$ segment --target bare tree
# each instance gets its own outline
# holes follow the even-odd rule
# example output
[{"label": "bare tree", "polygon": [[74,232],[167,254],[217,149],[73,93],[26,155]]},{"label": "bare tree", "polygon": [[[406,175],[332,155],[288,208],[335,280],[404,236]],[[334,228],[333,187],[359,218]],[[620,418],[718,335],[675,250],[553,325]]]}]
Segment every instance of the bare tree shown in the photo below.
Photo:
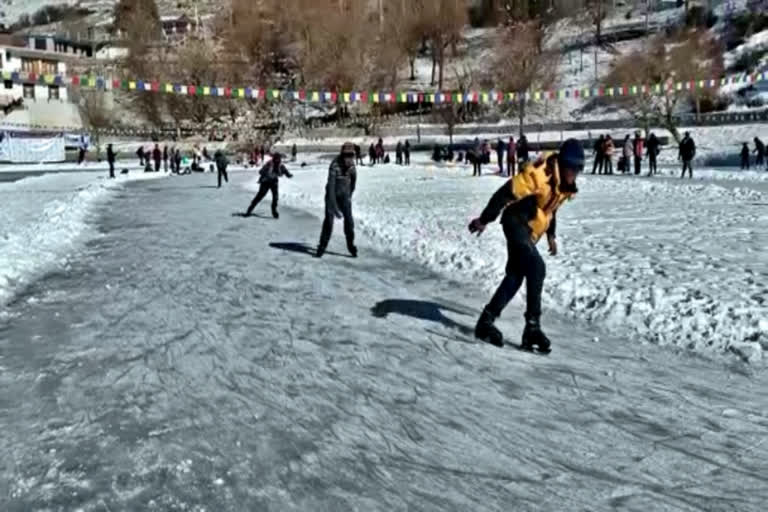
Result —
[{"label": "bare tree", "polygon": [[535,104],[526,96],[534,90],[550,89],[557,76],[557,66],[560,56],[557,51],[546,49],[545,39],[547,35],[546,28],[536,21],[509,25],[497,40],[494,60],[491,72],[488,77],[489,85],[500,87],[505,91],[517,93],[515,108],[522,134],[527,109]]},{"label": "bare tree", "polygon": [[604,79],[606,86],[625,84],[629,87],[640,87],[632,94],[613,94],[612,101],[647,129],[655,124],[666,128],[679,143],[680,138],[678,133],[676,116],[686,98],[694,98],[705,93],[698,90],[700,84],[695,81],[702,77],[718,76],[723,70],[722,49],[718,43],[707,31],[693,30],[679,33],[669,37],[661,36],[654,39],[647,50],[634,52],[617,61],[614,68]]},{"label": "bare tree", "polygon": [[77,105],[83,127],[90,133],[91,138],[96,148],[98,158],[101,154],[101,133],[114,125],[114,117],[113,110],[108,103],[106,94],[102,91],[90,90],[78,88],[73,88],[70,92],[70,99]]}]

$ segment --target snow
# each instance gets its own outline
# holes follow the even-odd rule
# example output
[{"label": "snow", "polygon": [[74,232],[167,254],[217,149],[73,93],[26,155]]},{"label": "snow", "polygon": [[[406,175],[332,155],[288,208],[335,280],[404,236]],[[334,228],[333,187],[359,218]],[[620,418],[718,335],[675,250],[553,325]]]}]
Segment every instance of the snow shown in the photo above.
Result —
[{"label": "snow", "polygon": [[127,182],[139,180],[156,179],[158,175],[133,173],[108,182],[90,172],[48,174],[0,184],[0,286],[0,310],[18,292],[46,272],[67,266],[72,251],[86,238],[95,236],[90,227],[90,215],[94,208],[110,198]]},{"label": "snow", "polygon": [[[763,348],[768,348],[768,332],[763,322],[768,298],[763,277],[768,271],[764,255],[768,241],[763,204],[768,203],[768,190],[674,180],[587,176],[583,181],[578,199],[564,208],[558,222],[562,256],[546,257],[548,274],[544,301],[551,311],[566,312],[576,319],[589,321],[616,334],[663,345],[673,345],[698,351],[741,351],[748,347],[750,360],[760,360]],[[392,165],[361,169],[355,201],[356,219],[365,238],[375,240],[378,248],[399,258],[421,264],[447,278],[480,285],[490,295],[502,278],[506,255],[502,232],[495,226],[479,240],[467,235],[466,226],[482,209],[496,188],[503,183],[498,177],[471,178],[467,168],[434,166],[424,162],[408,170]],[[299,208],[322,210],[326,163],[320,163],[299,174],[290,187],[283,187],[283,203]],[[752,175],[766,184],[768,173]]]}]

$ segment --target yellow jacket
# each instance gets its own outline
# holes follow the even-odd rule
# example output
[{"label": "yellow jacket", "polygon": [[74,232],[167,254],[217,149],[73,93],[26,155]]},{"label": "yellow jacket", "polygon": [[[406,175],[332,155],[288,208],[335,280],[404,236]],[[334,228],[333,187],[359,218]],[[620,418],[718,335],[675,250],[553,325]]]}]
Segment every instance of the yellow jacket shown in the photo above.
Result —
[{"label": "yellow jacket", "polygon": [[517,201],[529,196],[535,196],[537,206],[535,215],[528,223],[531,229],[534,242],[538,241],[543,234],[547,232],[554,214],[563,203],[573,197],[576,193],[568,192],[561,192],[560,187],[560,176],[557,166],[557,160],[553,158],[554,172],[550,177],[546,173],[546,160],[551,155],[545,155],[536,161],[526,163],[521,172],[510,180],[513,195]]}]

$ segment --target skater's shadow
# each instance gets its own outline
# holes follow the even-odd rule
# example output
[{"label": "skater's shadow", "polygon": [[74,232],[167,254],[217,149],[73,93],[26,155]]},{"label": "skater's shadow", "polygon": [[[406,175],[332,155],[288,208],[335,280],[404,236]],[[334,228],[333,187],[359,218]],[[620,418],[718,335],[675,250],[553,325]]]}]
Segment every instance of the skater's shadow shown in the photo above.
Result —
[{"label": "skater's shadow", "polygon": [[370,309],[374,317],[381,318],[385,318],[390,314],[398,314],[428,321],[439,323],[446,327],[457,330],[462,334],[468,336],[473,336],[474,332],[473,328],[467,326],[459,323],[447,317],[443,314],[443,310],[464,315],[469,313],[449,306],[427,301],[398,299],[388,299],[378,303]]},{"label": "skater's shadow", "polygon": [[214,185],[202,185],[197,188],[204,189],[214,189],[221,188]]},{"label": "skater's shadow", "polygon": [[[270,243],[269,246],[276,249],[292,252],[314,256],[316,255],[316,248],[305,243],[291,242],[284,243]],[[329,255],[345,257],[350,257],[352,256],[330,251],[326,251],[325,254]]]},{"label": "skater's shadow", "polygon": [[236,213],[232,213],[232,217],[251,218],[270,219],[271,217],[265,215],[257,214],[246,215],[245,213],[239,212],[234,212]]}]

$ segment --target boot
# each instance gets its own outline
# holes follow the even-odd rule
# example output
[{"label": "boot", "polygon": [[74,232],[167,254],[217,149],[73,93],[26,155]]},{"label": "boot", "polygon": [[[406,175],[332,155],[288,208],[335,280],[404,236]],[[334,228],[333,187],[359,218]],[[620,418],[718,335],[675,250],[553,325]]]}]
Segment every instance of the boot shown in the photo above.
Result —
[{"label": "boot", "polygon": [[356,246],[352,243],[348,243],[347,245],[349,253],[353,258],[357,258],[358,252]]},{"label": "boot", "polygon": [[493,325],[495,318],[491,313],[484,309],[477,323],[475,330],[475,337],[483,341],[498,347],[502,347],[504,345],[503,340],[503,336],[499,329]]},{"label": "boot", "polygon": [[273,208],[272,213],[273,218],[278,219],[279,219],[279,214],[277,210]]},{"label": "boot", "polygon": [[317,258],[321,258],[324,254],[327,248],[321,245],[318,245],[314,256]]},{"label": "boot", "polygon": [[524,350],[533,351],[536,346],[539,352],[548,353],[551,351],[551,342],[543,332],[540,327],[538,319],[531,319],[527,321],[522,337],[521,348]]}]

